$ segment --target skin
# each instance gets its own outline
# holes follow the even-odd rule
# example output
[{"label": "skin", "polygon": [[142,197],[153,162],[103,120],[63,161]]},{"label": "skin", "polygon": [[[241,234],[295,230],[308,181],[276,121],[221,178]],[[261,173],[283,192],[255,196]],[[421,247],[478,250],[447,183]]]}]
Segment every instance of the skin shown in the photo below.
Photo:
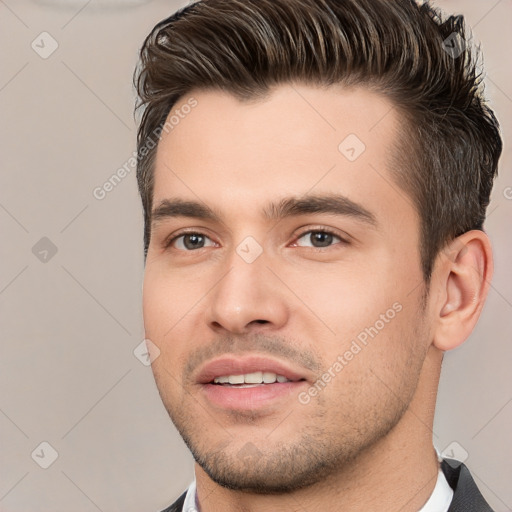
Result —
[{"label": "skin", "polygon": [[[220,214],[216,221],[184,216],[165,218],[154,224],[145,268],[143,306],[146,336],[161,352],[152,365],[159,392],[170,416],[196,458],[197,493],[202,511],[352,510],[419,510],[434,489],[439,464],[432,443],[434,408],[443,352],[461,344],[473,329],[484,303],[492,273],[491,249],[487,236],[478,230],[463,234],[437,256],[426,304],[419,250],[419,218],[409,197],[392,180],[387,157],[397,150],[399,114],[386,99],[365,89],[323,88],[287,83],[274,88],[266,99],[243,103],[226,92],[194,90],[174,107],[179,109],[192,95],[198,102],[193,111],[159,141],[155,167],[154,208],[167,198],[201,202]],[[222,408],[210,402],[195,378],[202,363],[222,355],[259,354],[284,362],[307,379],[290,395],[254,409]],[[278,202],[285,197],[341,193],[373,214],[376,227],[354,216],[319,213],[268,220],[260,213],[269,201]],[[402,308],[339,372],[332,371],[333,363],[350,348],[353,340],[397,303]],[[352,163],[337,148],[348,134],[355,134],[367,147]],[[255,239],[263,251],[253,263],[246,263],[236,249],[249,236]],[[330,367],[332,379],[306,405],[299,400],[299,392],[307,391]],[[183,229],[204,235],[204,245],[196,250],[179,237],[166,248],[165,241],[183,234]],[[324,229],[336,234],[323,247],[315,248],[311,232]]]}]

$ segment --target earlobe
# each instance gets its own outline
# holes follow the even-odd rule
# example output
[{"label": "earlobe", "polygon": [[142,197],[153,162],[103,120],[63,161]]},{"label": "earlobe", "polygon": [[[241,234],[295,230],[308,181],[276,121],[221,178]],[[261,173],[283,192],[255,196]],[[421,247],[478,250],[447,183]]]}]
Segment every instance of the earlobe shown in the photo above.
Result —
[{"label": "earlobe", "polygon": [[471,333],[479,317],[488,293],[493,272],[492,251],[489,239],[483,231],[471,230],[456,238],[444,249],[438,254],[437,273],[440,302],[436,305],[437,311],[436,326],[433,340],[433,344],[439,349],[444,351],[453,349],[462,344]]}]

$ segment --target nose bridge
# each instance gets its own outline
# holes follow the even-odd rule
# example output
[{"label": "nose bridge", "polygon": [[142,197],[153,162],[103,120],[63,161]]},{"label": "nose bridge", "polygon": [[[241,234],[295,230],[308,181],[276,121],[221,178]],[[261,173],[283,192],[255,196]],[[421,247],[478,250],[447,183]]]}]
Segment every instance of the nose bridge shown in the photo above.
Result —
[{"label": "nose bridge", "polygon": [[226,261],[226,272],[217,284],[210,298],[209,314],[208,322],[215,327],[221,326],[226,329],[235,332],[242,332],[251,324],[271,323],[275,326],[280,326],[286,321],[287,307],[272,272],[266,267],[270,263],[263,249],[255,240],[248,237],[233,249]]}]

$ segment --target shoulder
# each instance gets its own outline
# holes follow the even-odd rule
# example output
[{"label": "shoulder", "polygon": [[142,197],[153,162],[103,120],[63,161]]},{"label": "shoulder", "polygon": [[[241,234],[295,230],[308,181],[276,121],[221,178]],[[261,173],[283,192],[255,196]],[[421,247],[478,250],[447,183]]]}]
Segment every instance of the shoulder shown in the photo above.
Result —
[{"label": "shoulder", "polygon": [[458,461],[444,459],[441,464],[441,468],[450,486],[454,492],[453,498],[448,512],[493,512],[490,506],[484,499],[472,477],[468,468],[462,463]]}]

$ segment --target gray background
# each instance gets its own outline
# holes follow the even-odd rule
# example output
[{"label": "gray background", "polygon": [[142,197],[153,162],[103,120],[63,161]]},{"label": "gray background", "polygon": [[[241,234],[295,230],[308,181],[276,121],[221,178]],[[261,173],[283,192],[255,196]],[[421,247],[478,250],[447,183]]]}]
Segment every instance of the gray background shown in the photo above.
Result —
[{"label": "gray background", "polygon": [[[133,353],[143,338],[141,291],[143,274],[142,211],[136,188],[135,169],[100,201],[92,193],[129,160],[135,150],[134,93],[130,82],[139,47],[152,26],[185,3],[159,0],[106,1],[62,1],[64,7],[53,6],[51,0],[0,0],[0,33],[2,52],[0,71],[1,146],[0,219],[0,298],[2,339],[0,361],[0,510],[11,512],[158,511],[185,489],[193,475],[193,462],[162,407],[149,369]],[[478,327],[464,345],[445,356],[433,437],[437,447],[465,459],[482,491],[497,512],[512,510],[512,450],[511,445],[512,393],[510,363],[512,359],[512,287],[510,222],[512,209],[511,149],[506,144],[486,226],[494,247],[496,271],[488,300]],[[512,99],[510,55],[512,44],[512,0],[439,0],[435,3],[448,12],[463,12],[483,47],[487,74],[487,92],[501,122],[504,138],[510,140]],[[42,441],[50,444],[59,457],[45,470],[56,454]]]}]

